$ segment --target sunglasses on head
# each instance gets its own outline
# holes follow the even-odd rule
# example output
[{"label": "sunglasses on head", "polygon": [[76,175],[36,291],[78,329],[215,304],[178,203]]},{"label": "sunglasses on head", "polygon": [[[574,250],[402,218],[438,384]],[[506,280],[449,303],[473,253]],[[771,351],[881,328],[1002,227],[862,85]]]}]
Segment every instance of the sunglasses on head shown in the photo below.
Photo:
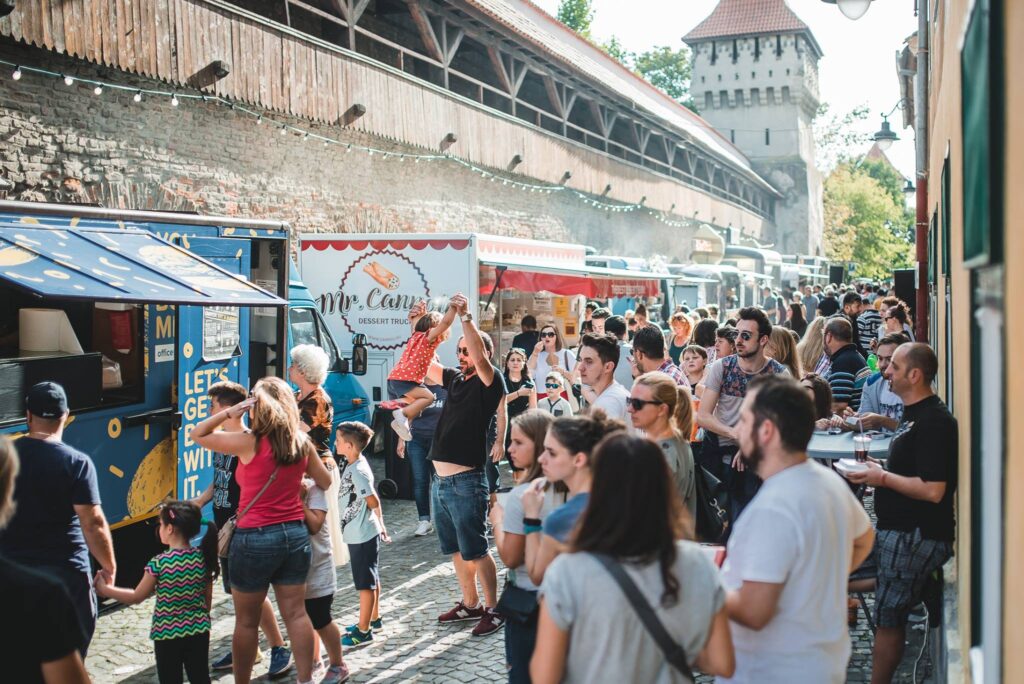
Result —
[{"label": "sunglasses on head", "polygon": [[640,411],[647,405],[659,405],[664,402],[653,400],[645,400],[634,398],[627,398],[627,404],[632,407],[634,411]]},{"label": "sunglasses on head", "polygon": [[556,337],[556,333],[553,331],[546,331],[540,333],[540,337],[545,338],[552,338]]}]

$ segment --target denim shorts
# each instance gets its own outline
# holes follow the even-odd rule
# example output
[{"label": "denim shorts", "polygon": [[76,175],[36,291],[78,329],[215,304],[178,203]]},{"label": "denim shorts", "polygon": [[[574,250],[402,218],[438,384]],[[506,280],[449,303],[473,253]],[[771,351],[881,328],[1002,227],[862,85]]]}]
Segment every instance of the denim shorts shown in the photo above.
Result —
[{"label": "denim shorts", "polygon": [[387,388],[390,400],[396,400],[400,399],[413,389],[420,388],[426,389],[424,382],[419,382],[400,380],[389,380],[387,382]]},{"label": "denim shorts", "polygon": [[436,530],[442,553],[448,555],[458,553],[467,561],[477,560],[487,554],[488,544],[486,537],[486,513],[489,500],[488,485],[485,474],[480,470],[459,473],[446,477],[434,475],[431,488],[431,506]]},{"label": "denim shorts", "polygon": [[300,585],[305,584],[311,560],[311,545],[309,533],[303,521],[291,521],[257,528],[237,528],[232,539],[229,554],[230,585],[235,590],[246,592],[264,591],[271,585]]}]

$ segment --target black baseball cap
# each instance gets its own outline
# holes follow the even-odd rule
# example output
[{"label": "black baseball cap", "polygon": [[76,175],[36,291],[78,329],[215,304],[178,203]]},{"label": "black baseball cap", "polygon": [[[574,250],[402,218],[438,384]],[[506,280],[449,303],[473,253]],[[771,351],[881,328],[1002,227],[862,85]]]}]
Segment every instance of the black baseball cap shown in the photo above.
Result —
[{"label": "black baseball cap", "polygon": [[53,382],[42,382],[33,386],[29,391],[26,397],[26,409],[35,416],[47,419],[55,419],[64,416],[68,411],[68,404],[66,394],[62,386]]}]

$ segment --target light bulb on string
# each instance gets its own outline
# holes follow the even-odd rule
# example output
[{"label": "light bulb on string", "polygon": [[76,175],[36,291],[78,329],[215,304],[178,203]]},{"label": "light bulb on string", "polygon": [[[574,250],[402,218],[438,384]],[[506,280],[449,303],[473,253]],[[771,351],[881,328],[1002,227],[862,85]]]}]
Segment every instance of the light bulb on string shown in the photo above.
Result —
[{"label": "light bulb on string", "polygon": [[178,97],[177,99],[176,93],[173,93],[170,102],[173,107],[178,107],[180,103]]},{"label": "light bulb on string", "polygon": [[63,81],[66,86],[70,86],[74,84],[74,79],[73,77],[68,75],[64,75],[63,77]]},{"label": "light bulb on string", "polygon": [[13,80],[17,81],[21,79],[22,77],[22,72],[20,68],[20,66],[16,66],[16,67],[12,75]]},{"label": "light bulb on string", "polygon": [[279,134],[283,136],[287,133],[287,127],[282,125],[280,129]]},{"label": "light bulb on string", "polygon": [[137,103],[141,102],[143,96],[141,90],[138,90],[133,96],[133,100],[136,104]]},{"label": "light bulb on string", "polygon": [[98,96],[102,94],[103,93],[103,89],[101,85],[96,85],[93,90],[94,94]]},{"label": "light bulb on string", "polygon": [[256,121],[257,125],[262,125],[263,121],[263,119],[262,115],[258,115],[257,119]]}]

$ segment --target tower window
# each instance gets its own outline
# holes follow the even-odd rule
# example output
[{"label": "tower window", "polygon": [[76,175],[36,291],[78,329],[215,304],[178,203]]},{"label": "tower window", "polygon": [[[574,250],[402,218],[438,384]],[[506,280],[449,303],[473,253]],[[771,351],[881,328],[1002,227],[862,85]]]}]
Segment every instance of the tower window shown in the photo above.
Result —
[{"label": "tower window", "polygon": [[737,39],[733,39],[732,44],[732,63],[736,63],[738,60],[738,43]]},{"label": "tower window", "polygon": [[756,72],[752,72],[751,74],[751,78],[754,79],[758,78],[757,77]]},{"label": "tower window", "polygon": [[760,41],[759,37],[755,37],[754,42],[754,60],[758,62],[760,55]]},{"label": "tower window", "polygon": [[705,80],[705,76],[701,76],[701,83],[704,83],[706,79]]},{"label": "tower window", "polygon": [[777,34],[776,37],[776,46],[775,53],[777,57],[781,57],[782,51],[781,35]]},{"label": "tower window", "polygon": [[710,109],[714,107],[713,91],[705,91],[704,97],[705,99],[705,108]]},{"label": "tower window", "polygon": [[730,139],[731,143],[735,144],[736,140],[735,131],[735,129],[731,129],[730,134]]},{"label": "tower window", "polygon": [[717,78],[718,82],[721,82],[722,80],[722,75],[720,74],[719,73]]},{"label": "tower window", "polygon": [[710,61],[712,65],[716,64],[717,58],[717,47],[715,42],[713,41],[711,45],[711,50]]},{"label": "tower window", "polygon": [[765,146],[770,145],[770,129],[766,128],[765,131]]},{"label": "tower window", "polygon": [[770,79],[773,75],[773,70],[769,70],[768,72],[768,76]]}]

